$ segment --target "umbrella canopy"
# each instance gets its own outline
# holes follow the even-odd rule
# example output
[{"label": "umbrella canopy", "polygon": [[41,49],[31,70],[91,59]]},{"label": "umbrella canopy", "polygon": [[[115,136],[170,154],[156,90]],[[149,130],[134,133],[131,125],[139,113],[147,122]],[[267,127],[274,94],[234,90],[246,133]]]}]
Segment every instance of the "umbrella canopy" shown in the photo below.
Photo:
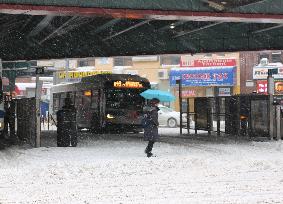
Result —
[{"label": "umbrella canopy", "polygon": [[140,95],[146,99],[151,99],[156,98],[163,102],[168,102],[173,101],[175,100],[175,96],[174,96],[169,92],[159,90],[155,90],[149,89],[145,91],[140,94]]}]

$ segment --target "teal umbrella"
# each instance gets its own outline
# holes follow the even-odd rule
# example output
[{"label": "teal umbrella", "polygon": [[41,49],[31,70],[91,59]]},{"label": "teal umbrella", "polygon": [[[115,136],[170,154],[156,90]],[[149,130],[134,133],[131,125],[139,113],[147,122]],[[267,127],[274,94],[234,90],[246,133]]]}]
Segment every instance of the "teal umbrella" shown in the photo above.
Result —
[{"label": "teal umbrella", "polygon": [[175,96],[174,96],[169,92],[159,90],[155,90],[149,89],[145,91],[140,94],[140,95],[146,99],[151,99],[156,98],[160,100],[162,102],[170,102],[175,100]]}]

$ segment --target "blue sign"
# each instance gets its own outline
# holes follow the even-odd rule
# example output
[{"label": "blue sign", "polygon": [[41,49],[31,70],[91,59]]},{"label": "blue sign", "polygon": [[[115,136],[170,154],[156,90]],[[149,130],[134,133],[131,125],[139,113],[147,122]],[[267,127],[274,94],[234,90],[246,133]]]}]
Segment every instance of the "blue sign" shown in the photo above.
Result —
[{"label": "blue sign", "polygon": [[210,67],[209,69],[205,68],[186,68],[172,69],[170,72],[170,83],[171,87],[176,85],[176,80],[181,79],[183,87],[184,86],[233,86],[235,83],[235,75],[236,77],[235,71],[236,71],[235,67],[230,67],[212,68]]}]

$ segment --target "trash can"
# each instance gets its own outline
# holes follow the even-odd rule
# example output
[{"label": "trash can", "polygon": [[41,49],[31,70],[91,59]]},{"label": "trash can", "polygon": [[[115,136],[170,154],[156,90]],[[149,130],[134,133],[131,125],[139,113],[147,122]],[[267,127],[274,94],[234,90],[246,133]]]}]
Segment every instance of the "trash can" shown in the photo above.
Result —
[{"label": "trash can", "polygon": [[76,111],[74,111],[70,109],[66,109],[62,108],[64,109],[58,111],[57,114],[57,146],[60,147],[66,147],[70,146],[75,147],[77,146],[77,134],[76,115]]}]

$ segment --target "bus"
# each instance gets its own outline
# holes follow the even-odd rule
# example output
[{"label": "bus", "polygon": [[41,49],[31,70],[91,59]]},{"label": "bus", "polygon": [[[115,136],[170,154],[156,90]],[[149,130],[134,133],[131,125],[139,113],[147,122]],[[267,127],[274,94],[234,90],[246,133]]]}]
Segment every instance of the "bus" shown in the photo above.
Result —
[{"label": "bus", "polygon": [[51,105],[52,111],[52,115],[55,116],[57,111],[61,109],[64,104],[65,98],[71,98],[72,101],[76,108],[77,112],[76,120],[78,129],[87,129],[99,133],[107,131],[126,132],[139,132],[142,130],[141,123],[143,107],[145,103],[145,99],[139,94],[150,88],[150,83],[148,79],[136,75],[120,74],[97,74],[97,75],[85,77],[81,79],[81,82],[69,84],[64,84],[54,85],[51,89],[51,99],[54,103]]}]

